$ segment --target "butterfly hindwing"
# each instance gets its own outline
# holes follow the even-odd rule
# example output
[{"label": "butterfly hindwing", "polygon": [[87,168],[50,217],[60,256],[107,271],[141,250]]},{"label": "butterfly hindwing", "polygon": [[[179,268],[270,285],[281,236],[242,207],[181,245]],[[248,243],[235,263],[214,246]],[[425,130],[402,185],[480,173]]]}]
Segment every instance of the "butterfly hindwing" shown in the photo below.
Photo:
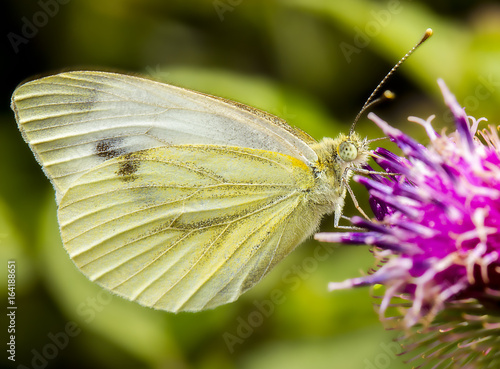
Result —
[{"label": "butterfly hindwing", "polygon": [[[114,157],[88,171],[76,180],[61,199],[58,214],[64,244],[75,264],[91,279],[118,294],[145,305],[170,311],[196,311],[233,301],[242,293],[256,283],[305,238],[320,220],[308,204],[308,192],[314,185],[314,176],[304,163],[292,157],[267,151],[214,145],[182,145],[156,148]],[[304,222],[308,227],[297,226]]]}]

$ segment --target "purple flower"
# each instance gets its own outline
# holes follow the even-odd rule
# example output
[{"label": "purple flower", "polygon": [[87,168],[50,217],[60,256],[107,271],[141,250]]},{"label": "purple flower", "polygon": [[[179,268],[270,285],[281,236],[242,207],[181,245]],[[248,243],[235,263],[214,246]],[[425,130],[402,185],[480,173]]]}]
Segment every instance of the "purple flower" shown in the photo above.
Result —
[{"label": "purple flower", "polygon": [[[392,176],[373,175],[369,178],[356,176],[355,180],[364,185],[369,193],[369,201],[376,219],[368,220],[353,216],[352,223],[367,232],[335,233],[319,233],[314,237],[321,241],[371,245],[380,268],[368,275],[329,285],[331,290],[370,285],[383,285],[379,312],[384,321],[393,321],[405,331],[409,343],[406,348],[426,351],[422,355],[438,362],[435,367],[500,368],[500,239],[500,142],[496,126],[475,134],[480,121],[466,115],[441,79],[439,83],[445,100],[455,119],[456,131],[450,134],[436,132],[431,125],[432,116],[427,120],[412,117],[408,119],[422,125],[430,138],[430,145],[425,147],[391,126],[373,114],[368,115],[402,151],[405,157],[400,157],[383,148],[376,148],[373,155],[376,163],[388,173],[398,173]],[[400,315],[394,316],[395,307]]]}]

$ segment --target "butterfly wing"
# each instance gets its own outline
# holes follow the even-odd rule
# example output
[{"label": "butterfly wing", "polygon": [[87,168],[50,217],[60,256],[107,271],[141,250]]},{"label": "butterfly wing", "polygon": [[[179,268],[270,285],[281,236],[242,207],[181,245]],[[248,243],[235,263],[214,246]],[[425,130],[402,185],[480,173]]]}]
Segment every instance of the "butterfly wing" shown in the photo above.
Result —
[{"label": "butterfly wing", "polygon": [[85,173],[77,179],[61,199],[58,215],[64,245],[75,263],[85,275],[113,292],[147,306],[174,312],[181,311],[197,311],[230,302],[255,284],[314,230],[320,218],[308,204],[308,196],[315,180],[311,170],[301,161],[286,155],[260,150],[210,145],[184,145],[149,149],[112,158]]},{"label": "butterfly wing", "polygon": [[293,128],[277,117],[242,104],[137,77],[103,72],[78,71],[57,74],[20,85],[13,94],[12,105],[20,130],[56,190],[56,198],[58,202],[75,180],[85,172],[112,158],[143,150],[170,145],[189,144],[218,144],[274,151],[294,157],[309,164],[317,161],[317,155],[310,146],[316,142],[302,131]]}]

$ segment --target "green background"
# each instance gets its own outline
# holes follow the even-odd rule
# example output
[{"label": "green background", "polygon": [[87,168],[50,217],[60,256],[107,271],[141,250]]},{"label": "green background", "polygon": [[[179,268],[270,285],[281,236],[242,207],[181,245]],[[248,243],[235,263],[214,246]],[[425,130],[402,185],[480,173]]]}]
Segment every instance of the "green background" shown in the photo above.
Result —
[{"label": "green background", "polygon": [[[332,254],[318,260],[318,242],[308,241],[278,266],[265,280],[234,303],[198,314],[173,314],[155,311],[107,294],[78,272],[60,243],[53,190],[17,130],[9,104],[11,92],[23,80],[68,69],[96,69],[134,73],[246,103],[276,114],[318,138],[347,132],[354,116],[386,72],[415,44],[429,26],[436,33],[398,72],[388,86],[398,97],[373,109],[384,119],[426,144],[424,129],[406,120],[409,115],[424,117],[436,114],[435,127],[453,129],[435,80],[442,77],[470,115],[487,118],[497,125],[500,117],[500,5],[478,1],[404,1],[248,0],[167,1],[163,0],[4,0],[2,14],[3,39],[1,64],[0,145],[0,294],[7,298],[7,260],[16,260],[17,278],[16,363],[9,362],[3,350],[1,365],[47,368],[241,368],[245,369],[296,368],[396,369],[412,367],[394,354],[400,350],[390,342],[397,333],[384,330],[373,309],[369,289],[327,292],[327,283],[358,276],[373,264],[367,248],[336,246]],[[356,130],[372,139],[382,135],[372,122],[363,117]],[[362,188],[352,185],[362,205],[367,200]],[[2,313],[2,344],[7,341],[7,321]],[[332,229],[332,218],[324,219],[322,230]],[[348,204],[345,215],[357,214]],[[53,337],[58,338],[60,347],[54,350]]]}]

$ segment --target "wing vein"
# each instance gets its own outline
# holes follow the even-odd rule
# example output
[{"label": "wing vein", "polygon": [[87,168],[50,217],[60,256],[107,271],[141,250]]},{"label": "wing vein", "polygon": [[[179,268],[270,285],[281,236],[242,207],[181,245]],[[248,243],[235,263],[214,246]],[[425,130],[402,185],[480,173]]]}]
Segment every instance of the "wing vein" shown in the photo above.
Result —
[{"label": "wing vein", "polygon": [[[281,242],[282,237],[287,226],[283,226],[279,239],[274,249],[273,248],[273,253],[268,264],[266,268],[262,273],[258,280],[255,284],[259,282],[266,274],[270,266],[278,248]],[[246,265],[241,265],[228,282],[219,288],[219,290],[214,293],[212,299],[208,300],[205,305],[206,307],[220,291],[227,286],[244,267]],[[285,216],[289,218],[291,214],[295,211],[296,207],[292,207],[290,212]],[[256,255],[258,250],[256,250],[251,254],[250,258],[252,258]],[[194,292],[185,302],[183,306],[194,296]],[[202,283],[204,284],[209,281],[207,279]],[[211,276],[214,274],[213,272]]]},{"label": "wing vein", "polygon": [[[267,205],[262,208],[255,211],[249,214],[242,216],[230,221],[224,229],[218,236],[217,239],[219,239],[226,231],[230,225],[241,220],[264,210],[270,207],[275,206],[280,203],[297,194],[296,192],[293,192],[288,195],[281,198],[277,201]],[[178,279],[173,285],[160,296],[154,304],[156,304],[160,300],[176,285],[190,273],[192,272],[194,267],[198,264],[213,245],[215,241],[211,243],[211,244],[202,254],[191,267],[187,270],[185,274]],[[233,255],[236,250],[253,234],[266,225],[262,224],[255,229],[250,233],[246,235],[235,249],[232,254]],[[196,289],[191,295],[192,297],[201,286],[208,281],[212,275],[220,269],[215,269],[203,283],[203,284]],[[150,283],[150,285],[160,278],[161,276],[156,279]],[[168,270],[161,275],[163,276]]]}]

